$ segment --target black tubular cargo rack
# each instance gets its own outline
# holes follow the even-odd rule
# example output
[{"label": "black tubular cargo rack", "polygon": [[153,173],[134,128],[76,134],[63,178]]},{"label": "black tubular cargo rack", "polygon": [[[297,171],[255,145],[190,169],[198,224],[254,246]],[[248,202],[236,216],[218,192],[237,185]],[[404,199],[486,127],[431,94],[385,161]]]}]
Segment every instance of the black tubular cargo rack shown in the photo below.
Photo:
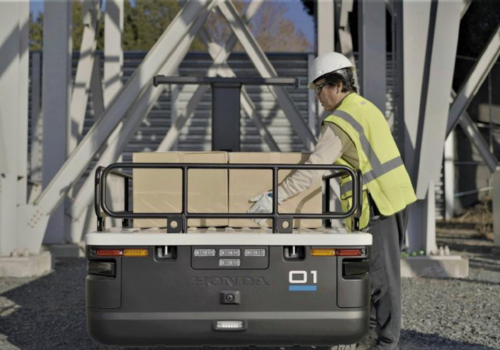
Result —
[{"label": "black tubular cargo rack", "polygon": [[[123,219],[123,226],[127,227],[132,219],[167,219],[167,233],[187,233],[187,219],[221,218],[226,219],[249,219],[264,218],[273,220],[273,233],[291,233],[293,228],[293,219],[342,219],[354,216],[354,230],[358,230],[359,218],[361,212],[362,176],[359,170],[355,171],[348,167],[340,165],[294,164],[231,164],[157,163],[114,163],[106,167],[98,166],[95,176],[95,184],[94,207],[98,223],[97,231],[105,231],[105,216]],[[272,170],[272,183],[273,207],[271,213],[188,213],[188,171],[192,169],[204,169]],[[135,213],[129,210],[129,186],[133,176],[117,170],[120,169],[180,169],[182,173],[182,191],[181,202],[182,208],[181,212],[147,213]],[[324,213],[293,213],[279,214],[278,209],[278,203],[276,199],[278,184],[278,171],[283,170],[325,170],[334,171],[335,173],[322,177],[327,189],[326,193],[327,205]],[[348,211],[342,212],[330,212],[328,207],[329,197],[329,185],[332,178],[349,176],[353,184],[352,189],[352,204]],[[118,176],[124,179],[124,211],[114,211],[108,206],[106,189],[108,175]]]}]

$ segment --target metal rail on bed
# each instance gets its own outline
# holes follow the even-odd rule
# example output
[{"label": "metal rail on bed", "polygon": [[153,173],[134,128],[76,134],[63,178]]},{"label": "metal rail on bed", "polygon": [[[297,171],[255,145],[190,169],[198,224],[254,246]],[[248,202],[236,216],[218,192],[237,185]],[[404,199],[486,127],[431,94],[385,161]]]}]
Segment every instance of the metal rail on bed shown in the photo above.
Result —
[{"label": "metal rail on bed", "polygon": [[[355,171],[346,166],[336,165],[314,165],[308,164],[301,165],[279,164],[209,164],[175,163],[115,163],[105,167],[98,167],[95,176],[95,187],[94,206],[98,223],[97,231],[103,231],[105,227],[105,216],[123,219],[123,226],[127,227],[132,219],[167,219],[167,233],[185,233],[187,229],[187,219],[219,218],[244,219],[267,218],[273,220],[273,233],[291,233],[293,228],[293,219],[321,219],[325,220],[349,218],[352,214],[354,218],[354,229],[357,230],[361,211],[362,177],[360,171]],[[272,181],[273,207],[271,213],[188,213],[188,172],[192,169],[205,169],[272,170]],[[117,170],[120,169],[180,169],[182,173],[182,193],[181,212],[147,213],[135,213],[129,210],[129,186],[133,176]],[[278,209],[277,195],[278,181],[278,171],[283,170],[327,170],[336,172],[322,178],[326,185],[327,206],[324,213],[293,213],[279,214]],[[328,208],[330,180],[342,176],[350,176],[353,184],[352,193],[352,205],[346,212],[338,211],[330,212]],[[124,178],[124,211],[113,211],[107,204],[107,179],[110,174]]]}]

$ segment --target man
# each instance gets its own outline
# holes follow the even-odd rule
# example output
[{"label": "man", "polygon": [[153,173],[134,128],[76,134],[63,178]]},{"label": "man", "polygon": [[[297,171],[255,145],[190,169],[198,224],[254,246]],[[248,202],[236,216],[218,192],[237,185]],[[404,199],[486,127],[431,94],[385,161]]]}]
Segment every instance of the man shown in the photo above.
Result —
[{"label": "man", "polygon": [[[359,229],[373,234],[373,243],[370,256],[370,271],[373,315],[370,324],[371,334],[359,345],[357,349],[399,349],[401,320],[400,251],[400,243],[404,235],[405,225],[403,214],[407,206],[416,200],[411,182],[384,116],[378,108],[358,94],[354,82],[351,62],[344,55],[333,52],[318,56],[314,62],[309,87],[315,90],[318,100],[326,111],[332,112],[323,122],[321,136],[306,164],[339,164],[348,166],[354,169],[360,169],[363,175],[363,208],[359,222]],[[278,204],[307,189],[323,175],[326,171],[314,170],[299,170],[282,182],[278,189]],[[272,199],[267,192],[250,199],[255,203],[248,212],[271,212]],[[344,211],[350,207],[352,194],[350,177],[341,179],[341,201]],[[346,224],[348,228],[353,228],[352,219],[347,219]],[[263,225],[263,219],[257,222]]]}]

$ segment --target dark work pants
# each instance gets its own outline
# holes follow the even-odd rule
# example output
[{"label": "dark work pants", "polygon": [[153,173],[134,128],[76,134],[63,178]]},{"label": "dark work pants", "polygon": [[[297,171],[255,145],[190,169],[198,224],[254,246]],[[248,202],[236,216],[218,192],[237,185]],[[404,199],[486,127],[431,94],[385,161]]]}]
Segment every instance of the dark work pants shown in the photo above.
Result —
[{"label": "dark work pants", "polygon": [[406,225],[405,211],[384,219],[373,222],[368,232],[372,234],[373,240],[370,257],[371,296],[372,304],[372,315],[370,325],[370,333],[376,332],[378,340],[378,347],[384,349],[392,349],[399,343],[401,324],[401,289],[400,266],[400,248]]}]

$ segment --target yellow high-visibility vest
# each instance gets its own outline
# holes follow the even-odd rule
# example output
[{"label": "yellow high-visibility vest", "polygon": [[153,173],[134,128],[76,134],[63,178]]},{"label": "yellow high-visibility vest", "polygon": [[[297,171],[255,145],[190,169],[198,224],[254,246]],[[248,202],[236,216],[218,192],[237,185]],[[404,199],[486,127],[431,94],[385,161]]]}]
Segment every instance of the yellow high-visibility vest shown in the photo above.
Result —
[{"label": "yellow high-visibility vest", "polygon": [[[363,176],[363,190],[362,211],[359,224],[361,230],[369,224],[370,216],[367,191],[371,196],[382,216],[390,216],[402,210],[417,199],[410,179],[390,130],[388,124],[380,110],[370,102],[357,94],[351,93],[345,97],[338,109],[325,119],[323,123],[334,123],[348,135],[355,145],[359,160],[359,167]],[[341,179],[341,202],[343,210],[348,210],[352,204],[352,179],[348,176]],[[353,168],[350,164],[340,157],[335,163]],[[352,225],[351,220],[347,220],[346,224],[350,229]]]}]

